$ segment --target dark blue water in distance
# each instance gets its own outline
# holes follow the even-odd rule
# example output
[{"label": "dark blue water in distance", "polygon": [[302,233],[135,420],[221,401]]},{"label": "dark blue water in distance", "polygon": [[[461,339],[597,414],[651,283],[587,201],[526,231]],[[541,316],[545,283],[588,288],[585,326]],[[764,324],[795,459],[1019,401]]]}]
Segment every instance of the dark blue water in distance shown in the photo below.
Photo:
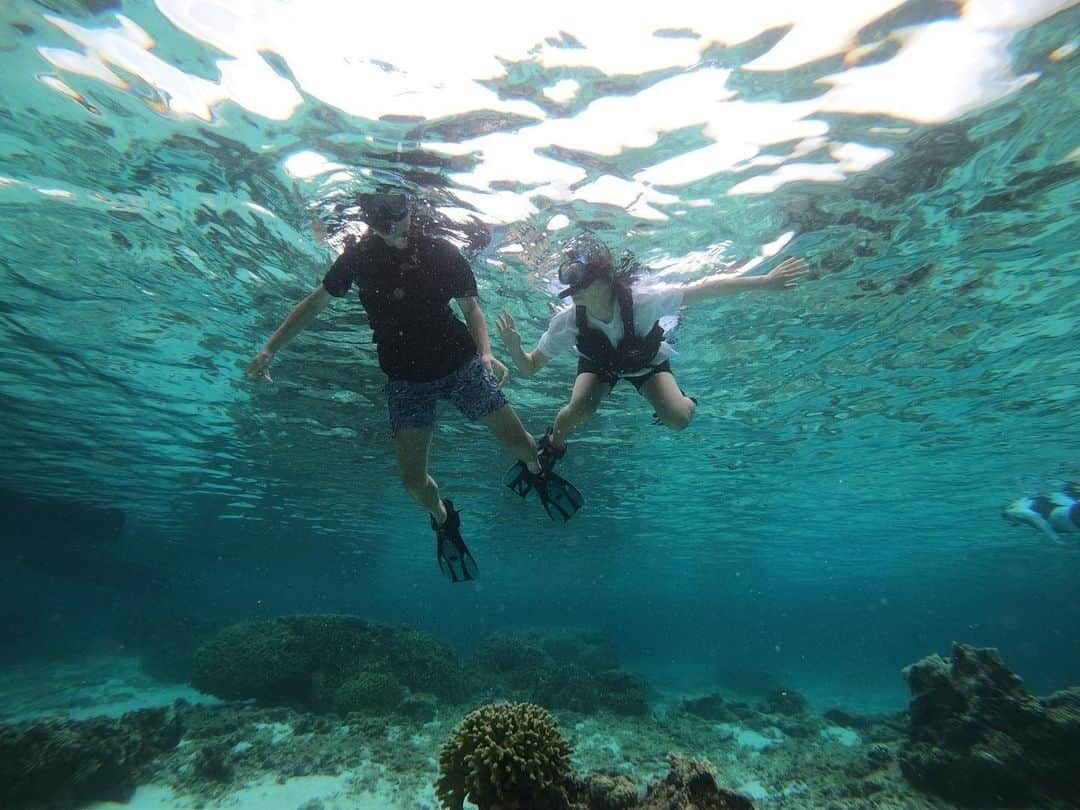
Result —
[{"label": "dark blue water in distance", "polygon": [[[735,673],[762,673],[804,693],[813,706],[899,712],[908,700],[900,668],[957,641],[997,648],[1037,695],[1080,682],[1080,534],[1055,544],[1031,527],[1002,520],[1006,504],[1080,478],[1079,10],[1070,2],[838,5],[830,27],[783,3],[738,19],[682,7],[612,24],[562,7],[454,26],[450,9],[424,11],[426,37],[408,36],[406,20],[313,3],[307,11],[264,3],[7,2],[0,21],[0,451],[5,525],[0,573],[4,665],[140,649],[186,625],[294,613],[348,613],[431,631],[465,652],[494,631],[545,625],[597,628],[616,640],[624,666],[665,690],[704,694]],[[506,308],[531,349],[560,300],[543,258],[583,226],[633,252],[665,281],[688,282],[763,256],[765,269],[786,256],[804,256],[811,276],[788,294],[742,293],[689,307],[672,334],[678,382],[700,402],[694,425],[677,434],[651,424],[651,408],[626,384],[574,438],[559,470],[582,489],[588,505],[564,527],[501,485],[511,458],[485,431],[443,406],[430,471],[458,506],[481,579],[453,588],[439,573],[427,517],[402,490],[386,425],[386,399],[365,316],[354,295],[335,302],[274,361],[272,384],[246,381],[243,368],[294,304],[315,288],[335,254],[317,226],[336,199],[387,182],[405,183],[457,222],[472,217],[491,231],[491,245],[471,258],[496,353],[509,363],[493,321]],[[514,376],[505,390],[528,428],[539,435],[570,394],[575,360],[565,355],[532,380]]]}]

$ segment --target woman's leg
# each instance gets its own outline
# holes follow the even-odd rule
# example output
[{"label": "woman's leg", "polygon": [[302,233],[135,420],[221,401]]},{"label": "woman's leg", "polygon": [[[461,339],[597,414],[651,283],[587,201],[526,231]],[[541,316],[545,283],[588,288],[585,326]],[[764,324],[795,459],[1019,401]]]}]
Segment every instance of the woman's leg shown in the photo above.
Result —
[{"label": "woman's leg", "polygon": [[428,473],[427,468],[429,450],[433,431],[432,427],[401,427],[394,432],[394,441],[398,462],[400,478],[406,490],[415,502],[427,510],[438,524],[445,523],[447,516],[446,510],[439,496],[438,485]]},{"label": "woman's leg", "polygon": [[554,439],[557,446],[565,445],[566,439],[575,431],[592,417],[600,403],[613,387],[594,372],[582,372],[577,375],[572,392],[570,402],[559,411],[554,422]]},{"label": "woman's leg", "polygon": [[696,404],[682,393],[672,374],[666,370],[653,375],[642,384],[639,391],[651,404],[662,423],[672,430],[680,431],[691,425],[696,409]]}]

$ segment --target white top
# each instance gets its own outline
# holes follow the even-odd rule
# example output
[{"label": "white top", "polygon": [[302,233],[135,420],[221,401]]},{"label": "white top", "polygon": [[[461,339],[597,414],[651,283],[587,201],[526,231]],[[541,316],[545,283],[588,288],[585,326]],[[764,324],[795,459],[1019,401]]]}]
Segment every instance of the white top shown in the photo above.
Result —
[{"label": "white top", "polygon": [[[682,303],[683,291],[680,286],[664,285],[632,289],[634,308],[634,328],[637,335],[644,337],[650,332],[654,324],[663,317],[676,314]],[[547,329],[540,339],[538,349],[549,358],[569,349],[580,355],[576,348],[578,333],[574,305],[570,305],[556,313],[552,318]],[[614,347],[625,334],[619,305],[616,299],[610,321],[602,321],[587,312],[587,322],[590,327],[601,331]],[[677,354],[671,345],[663,341],[650,364],[655,365],[660,364]],[[646,368],[623,376],[639,376],[648,373],[650,369]]]}]

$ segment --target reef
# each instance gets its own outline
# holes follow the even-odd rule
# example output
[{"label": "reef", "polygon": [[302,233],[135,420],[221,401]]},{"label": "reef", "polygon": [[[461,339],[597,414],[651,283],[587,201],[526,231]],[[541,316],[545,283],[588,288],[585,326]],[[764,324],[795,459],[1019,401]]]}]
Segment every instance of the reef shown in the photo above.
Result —
[{"label": "reef", "polygon": [[1055,801],[1075,802],[1080,793],[1080,689],[1071,688],[1040,699],[1032,695],[995,649],[955,644],[948,659],[933,654],[902,670],[911,693],[909,738],[898,755],[903,775],[916,787],[960,805],[976,807],[1050,806]]},{"label": "reef", "polygon": [[355,711],[386,712],[412,693],[433,695],[450,703],[464,699],[467,689],[465,673],[451,647],[429,634],[370,621],[358,617],[334,615],[302,615],[244,622],[224,627],[194,652],[191,680],[197,689],[226,700],[254,699],[263,705],[291,706],[313,711]]},{"label": "reef", "polygon": [[551,715],[538,705],[523,703],[488,704],[466,716],[443,747],[439,760],[440,777],[436,785],[438,797],[444,810],[462,810],[467,799],[481,810],[754,810],[749,798],[717,786],[715,770],[708,761],[690,760],[678,754],[669,754],[669,773],[664,780],[647,786],[644,797],[639,798],[636,782],[624,774],[593,773],[581,778],[571,773],[570,758],[572,751]]},{"label": "reef", "polygon": [[493,635],[480,644],[474,653],[472,663],[480,678],[483,692],[509,699],[536,703],[550,710],[566,710],[589,714],[604,710],[623,715],[643,715],[648,712],[651,694],[647,684],[640,677],[620,669],[617,652],[613,644],[601,634],[590,630],[556,629],[533,629]]},{"label": "reef", "polygon": [[[908,711],[866,716],[836,707],[821,714],[792,688],[778,687],[747,703],[718,692],[688,699],[651,693],[643,681],[616,668],[602,641],[586,656],[575,656],[564,632],[558,645],[542,631],[496,637],[476,651],[473,669],[462,668],[448,648],[424,634],[345,616],[294,616],[227,627],[201,648],[194,671],[235,702],[192,705],[179,701],[169,709],[79,722],[48,721],[0,726],[0,808],[71,808],[99,800],[124,801],[141,784],[203,806],[224,806],[252,792],[286,784],[306,797],[300,807],[328,806],[340,796],[367,806],[395,808],[476,806],[493,810],[701,810],[775,806],[801,810],[941,810],[959,806],[1055,809],[1075,807],[1080,769],[1080,689],[1070,689],[1043,698],[1032,696],[995,651],[956,646],[950,658],[931,656],[904,670],[913,696]],[[44,688],[8,675],[12,706],[48,707],[33,696]],[[116,668],[69,671],[73,689],[94,677],[116,678]],[[49,711],[89,707],[102,696],[96,687],[85,698],[70,697]],[[541,694],[558,709],[525,699],[502,700],[515,693]],[[144,677],[132,659],[130,689],[140,689]],[[618,713],[615,696],[631,711]]]},{"label": "reef", "polygon": [[790,738],[805,739],[817,737],[829,727],[846,727],[859,731],[860,738],[872,743],[896,739],[902,731],[902,725],[897,717],[882,716],[862,717],[834,709],[820,716],[811,712],[804,697],[793,689],[780,689],[770,694],[755,706],[714,693],[697,698],[683,700],[678,708],[685,714],[712,722],[737,725],[760,732],[778,731]]},{"label": "reef", "polygon": [[182,728],[174,711],[163,709],[146,709],[129,713],[118,719],[96,718],[83,721],[55,720],[16,724],[0,724],[0,806],[12,810],[51,808],[75,808],[93,801],[126,802],[132,795],[145,767],[157,756],[179,744]]}]

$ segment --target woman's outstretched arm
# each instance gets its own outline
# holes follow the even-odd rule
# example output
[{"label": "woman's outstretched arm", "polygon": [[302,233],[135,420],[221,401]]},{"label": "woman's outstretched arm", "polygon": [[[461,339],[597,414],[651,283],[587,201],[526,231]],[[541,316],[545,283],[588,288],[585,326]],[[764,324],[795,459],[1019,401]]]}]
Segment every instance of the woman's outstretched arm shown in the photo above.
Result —
[{"label": "woman's outstretched arm", "polygon": [[797,256],[786,260],[765,274],[756,276],[736,275],[713,275],[685,285],[683,300],[684,306],[704,300],[748,290],[789,290],[795,288],[799,279],[806,275],[808,268],[804,260]]}]

